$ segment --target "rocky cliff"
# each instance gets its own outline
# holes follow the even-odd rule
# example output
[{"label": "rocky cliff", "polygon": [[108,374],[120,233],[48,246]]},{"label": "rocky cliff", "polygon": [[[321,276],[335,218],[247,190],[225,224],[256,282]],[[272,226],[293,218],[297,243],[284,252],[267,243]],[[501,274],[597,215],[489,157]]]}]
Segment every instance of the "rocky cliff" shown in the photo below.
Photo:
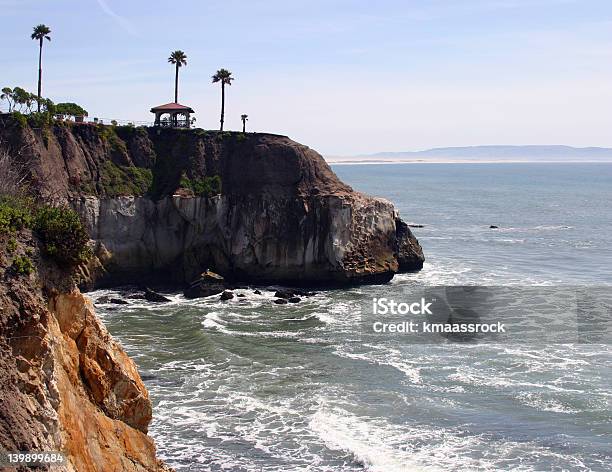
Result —
[{"label": "rocky cliff", "polygon": [[97,472],[119,471],[148,472],[171,470],[156,459],[154,442],[146,433],[151,417],[151,403],[134,363],[108,333],[96,317],[91,302],[79,292],[66,272],[41,256],[38,239],[27,229],[13,235],[0,234],[0,379],[0,451],[63,451],[68,461],[51,469],[60,471]]},{"label": "rocky cliff", "polygon": [[340,181],[318,153],[283,136],[264,134],[222,133],[209,131],[65,124],[46,125],[36,128],[6,115],[0,119],[0,136],[31,170],[31,180],[43,196],[69,202],[81,213],[96,244],[97,266],[87,275],[92,280],[115,283],[153,278],[183,283],[210,267],[230,279],[293,284],[342,284],[389,281],[396,272],[421,269],[424,259],[421,247],[390,202],[358,193]]}]

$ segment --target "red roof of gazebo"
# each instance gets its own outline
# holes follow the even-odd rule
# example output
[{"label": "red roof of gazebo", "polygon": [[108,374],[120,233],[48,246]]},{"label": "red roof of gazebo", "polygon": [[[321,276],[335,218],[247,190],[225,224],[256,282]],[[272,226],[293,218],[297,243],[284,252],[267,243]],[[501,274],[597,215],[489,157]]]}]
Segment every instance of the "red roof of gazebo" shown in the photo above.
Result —
[{"label": "red roof of gazebo", "polygon": [[168,103],[163,105],[157,106],[151,109],[151,112],[154,113],[158,111],[185,111],[190,113],[194,113],[194,110],[190,107],[176,103]]}]

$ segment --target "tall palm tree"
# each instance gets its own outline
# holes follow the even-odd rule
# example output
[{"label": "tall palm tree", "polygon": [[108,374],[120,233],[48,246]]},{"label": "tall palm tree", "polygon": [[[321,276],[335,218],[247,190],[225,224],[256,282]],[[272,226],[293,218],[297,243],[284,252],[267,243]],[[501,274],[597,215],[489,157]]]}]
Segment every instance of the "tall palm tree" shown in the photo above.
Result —
[{"label": "tall palm tree", "polygon": [[39,64],[38,87],[38,95],[37,93],[38,101],[38,112],[40,112],[41,98],[42,71],[42,54],[43,40],[45,39],[49,41],[52,39],[49,35],[51,32],[50,28],[43,24],[40,24],[33,28],[33,32],[31,35],[31,39],[39,41]]},{"label": "tall palm tree", "polygon": [[246,121],[248,121],[248,116],[247,114],[243,114],[242,113],[241,118],[243,125],[243,134],[246,130]]},{"label": "tall palm tree", "polygon": [[220,123],[220,131],[223,131],[224,119],[224,113],[225,91],[225,85],[231,85],[231,82],[235,79],[231,76],[232,72],[222,68],[217,71],[212,77],[212,83],[221,82],[222,92],[221,116]]},{"label": "tall palm tree", "polygon": [[168,62],[176,65],[175,82],[175,95],[174,102],[178,104],[178,84],[179,68],[187,64],[187,57],[184,52],[180,50],[175,50],[177,51],[172,52],[169,58],[168,57]]}]

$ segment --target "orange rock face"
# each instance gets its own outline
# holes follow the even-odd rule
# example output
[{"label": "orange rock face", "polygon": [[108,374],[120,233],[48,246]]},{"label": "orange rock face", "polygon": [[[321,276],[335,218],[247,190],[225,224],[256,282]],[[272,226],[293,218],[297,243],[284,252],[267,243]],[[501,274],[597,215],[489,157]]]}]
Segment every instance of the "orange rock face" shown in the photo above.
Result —
[{"label": "orange rock face", "polygon": [[[172,470],[156,458],[154,439],[146,434],[151,419],[152,409],[148,394],[134,363],[113,339],[95,314],[92,303],[71,284],[69,278],[32,254],[38,269],[29,275],[15,275],[10,269],[10,258],[1,252],[4,241],[0,238],[0,356],[0,451],[60,451],[66,454],[67,464],[52,467],[54,471],[79,472],[166,472]],[[36,247],[25,233],[20,238],[18,251]]]},{"label": "orange rock face", "polygon": [[145,434],[150,421],[152,412],[148,394],[133,362],[122,349],[111,337],[95,315],[91,302],[76,290],[72,293],[57,295],[51,298],[50,309],[53,315],[50,330],[52,336],[63,341],[55,345],[55,371],[60,400],[58,413],[62,431],[63,450],[67,453],[73,466],[79,471],[149,471],[168,470],[155,458],[155,447],[151,438]]}]

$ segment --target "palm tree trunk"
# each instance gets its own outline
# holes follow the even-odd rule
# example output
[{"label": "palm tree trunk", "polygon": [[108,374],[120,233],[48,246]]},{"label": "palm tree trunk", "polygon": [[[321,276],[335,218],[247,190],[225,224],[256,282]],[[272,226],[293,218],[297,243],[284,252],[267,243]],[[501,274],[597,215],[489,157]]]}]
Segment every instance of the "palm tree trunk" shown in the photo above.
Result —
[{"label": "palm tree trunk", "polygon": [[179,68],[178,61],[176,66],[175,83],[175,95],[174,102],[177,103],[178,103],[178,82]]},{"label": "palm tree trunk", "polygon": [[221,112],[220,127],[220,131],[223,131],[224,119],[224,107],[225,95],[225,91],[224,87],[225,85],[223,81],[222,82],[222,97]]},{"label": "palm tree trunk", "polygon": [[243,120],[243,133],[245,132],[246,122],[247,121]]},{"label": "palm tree trunk", "polygon": [[43,38],[40,38],[39,49],[39,65],[38,86],[38,92],[37,109],[39,113],[40,111],[41,94],[42,72],[42,56]]}]

